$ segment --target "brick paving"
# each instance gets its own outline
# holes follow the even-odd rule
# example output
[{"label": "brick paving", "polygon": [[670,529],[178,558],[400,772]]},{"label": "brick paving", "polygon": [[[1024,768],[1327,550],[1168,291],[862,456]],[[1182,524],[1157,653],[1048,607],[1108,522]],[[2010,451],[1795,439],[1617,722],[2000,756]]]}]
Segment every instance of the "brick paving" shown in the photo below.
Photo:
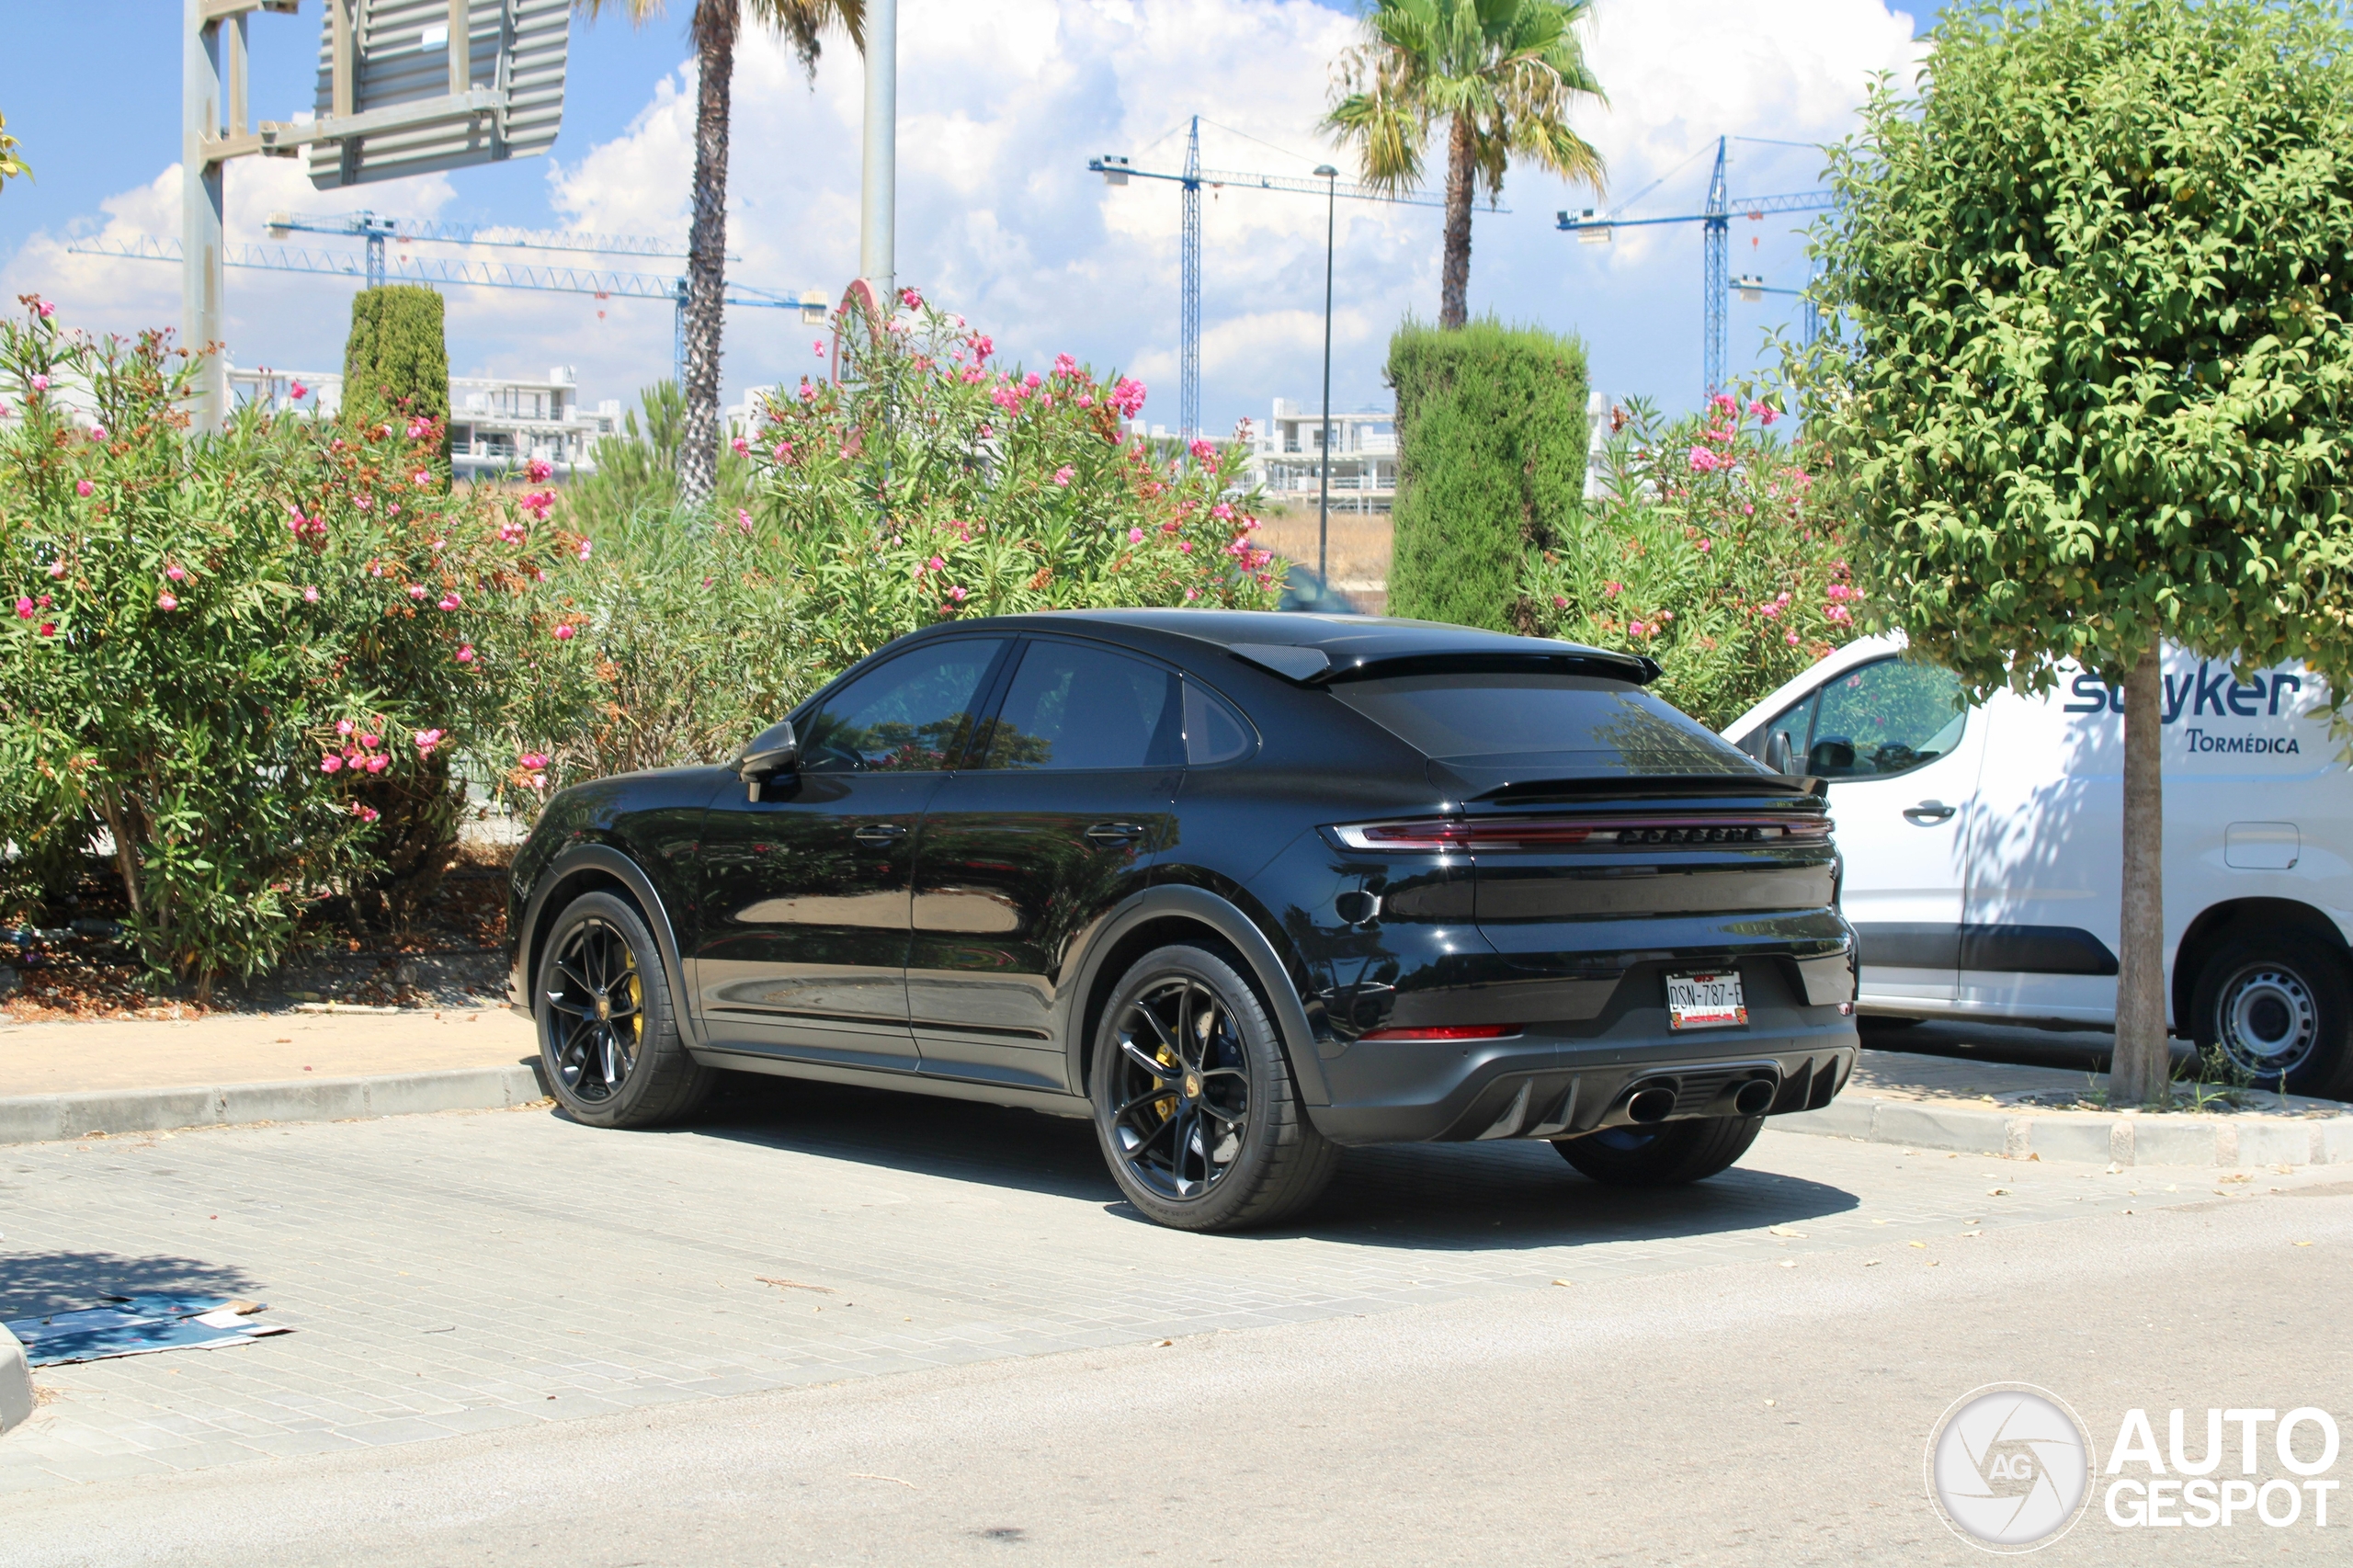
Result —
[{"label": "brick paving", "polygon": [[1650,1194],[1588,1184],[1541,1144],[1427,1145],[1351,1152],[1332,1193],[1301,1225],[1258,1235],[1196,1236],[1153,1227],[1118,1200],[1086,1123],[860,1090],[750,1081],[694,1127],[653,1133],[598,1133],[539,1108],[217,1130],[0,1148],[0,1317],[85,1305],[103,1290],[205,1290],[264,1300],[293,1333],[238,1346],[39,1370],[45,1401],[29,1424],[0,1440],[0,1492],[358,1448],[927,1367],[1382,1311],[1461,1297],[1742,1262],[1860,1267],[1865,1253],[1913,1267],[1970,1244],[1962,1231],[2213,1199],[2214,1172],[2071,1168],[1768,1132],[1736,1170],[1692,1188]]}]

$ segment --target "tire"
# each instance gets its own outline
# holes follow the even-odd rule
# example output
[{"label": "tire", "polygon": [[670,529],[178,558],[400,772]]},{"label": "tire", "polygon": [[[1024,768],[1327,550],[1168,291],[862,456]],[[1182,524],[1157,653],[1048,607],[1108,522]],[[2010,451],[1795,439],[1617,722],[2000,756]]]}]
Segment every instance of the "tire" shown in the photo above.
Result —
[{"label": "tire", "polygon": [[635,907],[610,892],[587,892],[563,908],[548,935],[534,998],[542,1066],[556,1100],[575,1120],[607,1129],[649,1128],[676,1120],[694,1111],[713,1086],[718,1072],[693,1061],[678,1030],[674,998],[654,937]]},{"label": "tire", "polygon": [[2259,1085],[2303,1095],[2343,1099],[2353,1094],[2353,996],[2343,958],[2321,942],[2293,930],[2230,941],[2208,960],[2198,976],[2192,1002],[2192,1033],[2201,1055],[2219,1048],[2232,1067],[2247,1074]]},{"label": "tire", "polygon": [[1562,1157],[1588,1178],[1609,1185],[1653,1187],[1684,1185],[1715,1176],[1733,1165],[1750,1147],[1763,1126],[1764,1117],[1699,1118],[1670,1122],[1653,1128],[1616,1127],[1553,1142]]},{"label": "tire", "polygon": [[1235,954],[1188,945],[1171,945],[1147,953],[1126,971],[1107,1006],[1096,1044],[1090,1087],[1098,1138],[1108,1166],[1127,1200],[1158,1224],[1191,1231],[1225,1231],[1276,1222],[1301,1211],[1324,1190],[1335,1168],[1338,1151],[1307,1119],[1277,1030]]}]

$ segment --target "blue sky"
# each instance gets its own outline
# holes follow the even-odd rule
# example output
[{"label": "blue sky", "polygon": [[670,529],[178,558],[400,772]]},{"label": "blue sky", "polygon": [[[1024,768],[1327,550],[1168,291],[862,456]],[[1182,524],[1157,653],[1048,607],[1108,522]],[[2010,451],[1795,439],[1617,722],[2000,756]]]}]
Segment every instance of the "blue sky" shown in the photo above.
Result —
[{"label": "blue sky", "polygon": [[[1209,165],[1302,173],[1333,153],[1313,131],[1352,7],[1290,0],[902,0],[900,270],[1032,362],[1062,350],[1136,370],[1154,390],[1147,417],[1176,418],[1176,201],[1173,187],[1141,181],[1112,191],[1083,170],[1088,154],[1110,151],[1173,165],[1182,139],[1162,134],[1199,112]],[[1871,70],[1907,66],[1933,7],[1873,0],[1599,0],[1588,49],[1612,99],[1583,125],[1611,163],[1607,199],[1529,170],[1508,176],[1503,213],[1481,212],[1474,226],[1472,309],[1579,335],[1589,344],[1597,386],[1687,407],[1699,392],[1699,244],[1697,227],[1664,227],[1607,247],[1579,246],[1552,228],[1556,208],[1608,205],[1669,174],[1638,212],[1696,210],[1717,133],[1816,142],[1845,131]],[[176,320],[175,268],[65,255],[75,235],[176,234],[178,0],[78,0],[77,5],[12,6],[0,107],[38,177],[0,193],[0,289],[50,294],[76,324],[119,332]],[[241,159],[229,169],[231,239],[256,240],[263,210],[380,211],[612,231],[684,233],[693,81],[682,4],[640,31],[617,16],[574,25],[564,125],[553,156],[337,193],[313,193],[292,162]],[[858,61],[845,43],[829,51],[813,93],[783,51],[755,40],[739,59],[730,208],[734,275],[754,285],[837,291],[856,262]],[[1208,204],[1204,225],[1205,414],[1216,429],[1284,394],[1313,403],[1320,353],[1323,213],[1312,200],[1230,191]],[[453,290],[451,358],[465,373],[517,373],[574,363],[585,395],[624,397],[669,371],[666,307],[535,294]],[[1426,209],[1342,207],[1334,403],[1384,405],[1379,367],[1398,319],[1437,311],[1438,214]],[[328,369],[338,363],[352,285],[336,278],[232,271],[229,342],[238,363]],[[311,102],[321,8],[256,17],[250,23],[256,117],[285,118]],[[815,370],[809,335],[781,312],[733,312],[729,321],[728,391]],[[1733,267],[1792,286],[1805,270],[1793,222],[1735,223]],[[1735,193],[1810,187],[1820,163],[1811,151],[1736,143]],[[1748,364],[1784,305],[1732,305],[1734,368]]]}]

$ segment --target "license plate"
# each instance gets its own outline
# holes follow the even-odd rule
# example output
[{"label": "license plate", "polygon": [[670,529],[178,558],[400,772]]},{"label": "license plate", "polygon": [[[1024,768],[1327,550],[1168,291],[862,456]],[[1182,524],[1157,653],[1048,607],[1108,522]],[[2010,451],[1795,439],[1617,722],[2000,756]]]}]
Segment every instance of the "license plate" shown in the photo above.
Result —
[{"label": "license plate", "polygon": [[1677,1029],[1745,1026],[1748,1020],[1740,978],[1736,972],[1692,974],[1672,974],[1665,977],[1671,1028]]}]

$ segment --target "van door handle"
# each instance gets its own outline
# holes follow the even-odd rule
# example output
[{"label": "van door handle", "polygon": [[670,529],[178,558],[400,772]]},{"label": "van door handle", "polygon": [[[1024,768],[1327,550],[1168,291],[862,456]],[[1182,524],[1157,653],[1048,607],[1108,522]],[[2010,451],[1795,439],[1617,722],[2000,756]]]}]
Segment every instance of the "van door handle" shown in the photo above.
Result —
[{"label": "van door handle", "polygon": [[1919,824],[1942,822],[1950,818],[1955,814],[1957,808],[1929,799],[1904,810],[1902,813],[1906,819]]},{"label": "van door handle", "polygon": [[879,823],[861,825],[854,832],[854,837],[860,845],[871,847],[884,847],[894,844],[904,837],[908,830],[904,824],[892,823]]},{"label": "van door handle", "polygon": [[1145,830],[1141,824],[1123,822],[1109,822],[1096,824],[1086,830],[1085,835],[1091,843],[1103,847],[1120,846],[1131,845],[1142,837]]}]

